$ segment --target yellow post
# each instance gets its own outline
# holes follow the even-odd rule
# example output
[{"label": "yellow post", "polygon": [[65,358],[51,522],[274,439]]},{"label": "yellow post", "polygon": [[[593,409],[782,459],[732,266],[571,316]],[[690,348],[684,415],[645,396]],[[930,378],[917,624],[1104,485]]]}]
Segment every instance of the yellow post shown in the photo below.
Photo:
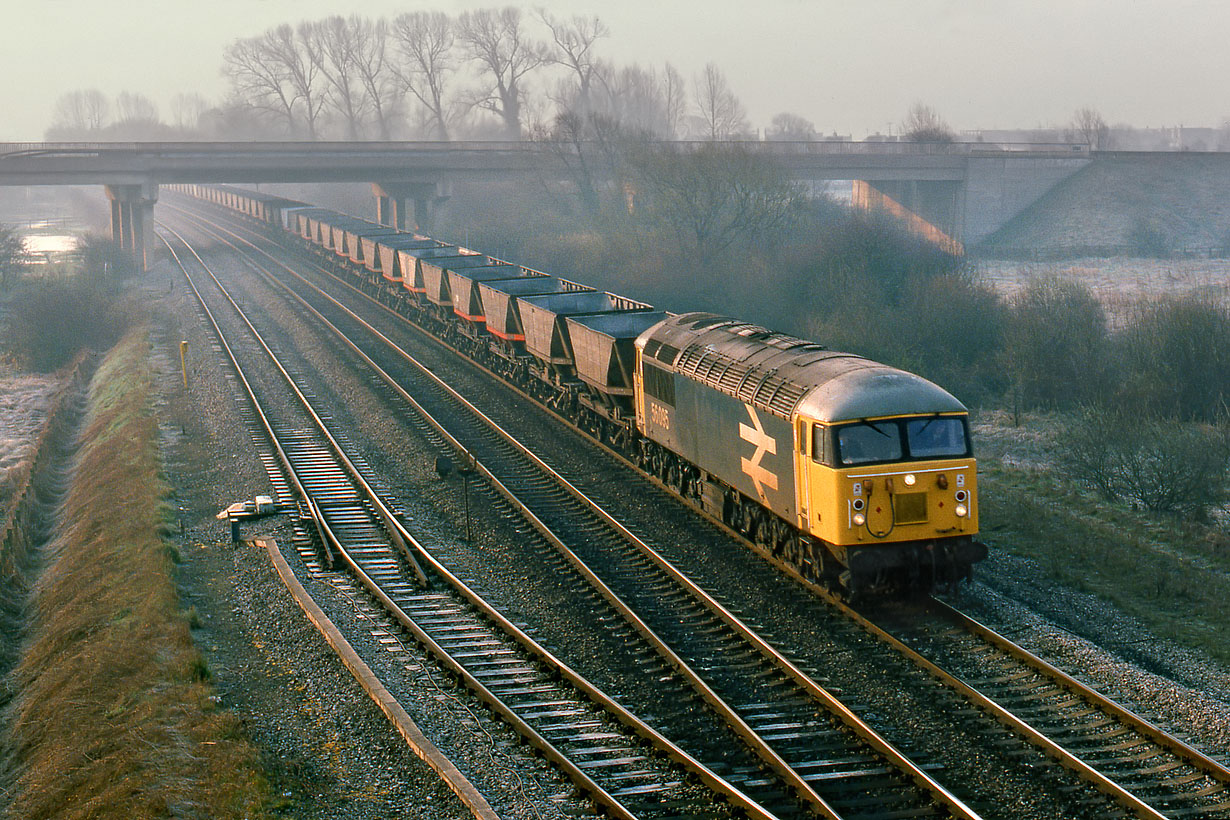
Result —
[{"label": "yellow post", "polygon": [[186,369],[186,354],[188,347],[188,341],[184,340],[180,342],[181,369],[183,377],[183,380],[185,391],[188,387],[188,381]]}]

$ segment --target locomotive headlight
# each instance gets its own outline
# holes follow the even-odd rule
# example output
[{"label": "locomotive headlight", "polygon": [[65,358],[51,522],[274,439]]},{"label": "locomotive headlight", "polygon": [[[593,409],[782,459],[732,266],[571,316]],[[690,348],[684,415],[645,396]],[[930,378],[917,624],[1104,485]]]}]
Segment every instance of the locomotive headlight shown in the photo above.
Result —
[{"label": "locomotive headlight", "polygon": [[852,520],[855,526],[860,527],[864,525],[866,521],[865,515],[860,512],[853,515]]},{"label": "locomotive headlight", "polygon": [[962,503],[966,502],[968,498],[968,493],[964,490],[958,490],[955,494],[955,498],[957,502]]},{"label": "locomotive headlight", "polygon": [[957,504],[954,511],[956,516],[959,518],[965,518],[968,514],[968,509],[965,504]]},{"label": "locomotive headlight", "polygon": [[906,474],[903,479],[906,486],[913,487],[916,482],[916,476],[913,474]]},{"label": "locomotive headlight", "polygon": [[855,511],[860,511],[864,508],[865,504],[864,500],[861,498],[855,498],[852,502],[852,506]]}]

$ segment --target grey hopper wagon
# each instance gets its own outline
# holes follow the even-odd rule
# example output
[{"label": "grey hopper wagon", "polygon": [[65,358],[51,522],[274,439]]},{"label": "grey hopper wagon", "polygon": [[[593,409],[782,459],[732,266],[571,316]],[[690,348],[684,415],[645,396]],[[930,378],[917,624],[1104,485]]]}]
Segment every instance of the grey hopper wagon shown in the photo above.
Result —
[{"label": "grey hopper wagon", "polygon": [[361,223],[355,223],[345,229],[345,252],[352,263],[368,267],[367,261],[372,257],[374,249],[372,241],[380,237],[393,236],[398,234],[398,229],[376,223],[366,221]]},{"label": "grey hopper wagon", "polygon": [[309,217],[310,240],[316,244],[323,250],[332,250],[334,246],[334,235],[333,226],[339,222],[351,217],[332,211],[325,211]]},{"label": "grey hopper wagon", "polygon": [[651,305],[606,292],[591,291],[518,297],[525,336],[526,350],[559,378],[569,380],[575,375],[575,359],[566,318],[570,316],[627,311],[651,311]]},{"label": "grey hopper wagon", "polygon": [[399,249],[397,253],[402,273],[402,281],[404,288],[419,297],[425,294],[426,288],[421,261],[426,258],[454,256],[460,252],[457,245],[437,244],[436,246],[419,248],[413,247]]},{"label": "grey hopper wagon", "polygon": [[420,267],[423,273],[424,293],[428,302],[444,308],[451,308],[453,303],[447,271],[451,270],[492,265],[491,258],[481,254],[463,252],[457,255],[451,256],[427,257],[420,260]]},{"label": "grey hopper wagon", "polygon": [[517,296],[522,296],[593,291],[589,287],[550,275],[542,275],[518,279],[479,283],[479,289],[488,331],[508,345],[517,350],[524,348],[525,334]]},{"label": "grey hopper wagon", "polygon": [[297,222],[297,233],[304,239],[317,245],[322,244],[321,227],[321,219],[327,219],[337,213],[327,209],[315,208],[310,208],[296,212]]},{"label": "grey hopper wagon", "polygon": [[293,212],[306,206],[301,202],[279,197],[268,200],[263,204],[261,217],[268,225],[279,228],[286,228],[286,216],[288,212]]},{"label": "grey hopper wagon", "polygon": [[512,280],[534,276],[523,268],[515,265],[499,263],[466,268],[448,268],[447,273],[454,314],[466,321],[462,327],[479,333],[485,328],[486,318],[478,286],[480,282]]},{"label": "grey hopper wagon", "polygon": [[379,273],[388,281],[400,283],[403,275],[399,250],[422,249],[439,247],[439,243],[434,240],[412,234],[401,233],[393,236],[381,237],[373,240],[374,250],[374,259],[369,265],[369,269]]},{"label": "grey hopper wagon", "polygon": [[633,410],[633,390],[635,366],[635,342],[640,335],[666,318],[668,314],[662,311],[637,311],[566,317],[575,358],[577,376],[588,388],[587,392],[609,411],[617,408],[620,415],[630,415]]},{"label": "grey hopper wagon", "polygon": [[350,248],[351,244],[351,238],[358,232],[372,228],[374,223],[354,217],[348,217],[343,220],[339,220],[331,224],[332,232],[332,249],[337,255],[349,258],[353,255]]},{"label": "grey hopper wagon", "polygon": [[328,232],[325,246],[327,249],[332,250],[335,254],[342,255],[344,251],[344,232],[347,225],[356,218],[348,215],[342,215],[337,218],[324,222]]}]

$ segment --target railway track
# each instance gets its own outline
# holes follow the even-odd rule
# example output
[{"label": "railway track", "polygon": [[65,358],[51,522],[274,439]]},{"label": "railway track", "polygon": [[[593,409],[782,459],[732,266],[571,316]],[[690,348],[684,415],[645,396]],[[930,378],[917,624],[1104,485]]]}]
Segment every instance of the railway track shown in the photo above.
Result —
[{"label": "railway track", "polygon": [[[619,818],[675,817],[682,813],[702,817],[728,817],[734,805],[747,817],[769,818],[774,816],[712,773],[538,645],[438,563],[405,530],[363,476],[366,466],[313,408],[310,395],[298,386],[294,374],[277,362],[277,354],[244,317],[251,336],[245,344],[230,344],[182,258],[167,242],[207,315],[250,401],[256,422],[264,429],[277,454],[282,498],[299,498],[297,517],[305,530],[295,543],[309,570],[319,572],[342,566],[381,607],[389,625],[380,629],[391,645],[401,647],[403,641],[417,643],[568,777],[603,812]],[[295,398],[262,396],[254,384],[269,385],[268,367],[254,366],[263,351]],[[212,280],[235,312],[243,313],[217,280]],[[253,370],[267,371],[260,383],[246,374]],[[335,577],[329,580],[345,589],[348,579]]]},{"label": "railway track", "polygon": [[[984,666],[964,664],[971,657],[990,656],[989,640],[979,628],[956,614],[946,615],[946,626],[906,635],[901,641],[869,621],[855,617],[858,622],[970,702],[1086,780],[1133,816],[1145,817],[1230,817],[1230,808],[1226,802],[1226,769],[1116,705],[1100,705],[1097,693],[1071,694],[1081,685],[1045,668],[1041,660],[1024,661],[1019,647],[994,652],[1014,652],[1029,667],[1008,669],[1004,659],[988,660]],[[1113,811],[1101,814],[1093,809],[1091,816],[1115,816]],[[876,613],[874,618],[892,620],[887,613]],[[707,623],[701,615],[694,623]]]},{"label": "railway track", "polygon": [[1148,818],[1230,818],[1230,769],[1053,665],[944,602],[932,599],[921,607],[897,607],[856,615],[867,629],[893,645],[912,661],[963,696],[969,703],[1044,750],[1049,756],[1137,815]]},{"label": "railway track", "polygon": [[[978,816],[821,686],[610,516],[423,366],[337,302],[305,299],[308,282],[301,280],[286,291],[349,346],[431,425],[545,537],[620,617],[635,628],[649,649],[661,656],[690,691],[663,692],[664,700],[686,703],[698,694],[724,721],[731,741],[714,743],[713,726],[697,726],[688,709],[669,727],[701,744],[694,754],[742,790],[777,811],[791,813],[781,794],[792,794],[819,816],[835,818],[910,816]],[[732,760],[731,743],[741,742],[755,757]],[[381,339],[379,344],[362,345],[352,338]]]}]

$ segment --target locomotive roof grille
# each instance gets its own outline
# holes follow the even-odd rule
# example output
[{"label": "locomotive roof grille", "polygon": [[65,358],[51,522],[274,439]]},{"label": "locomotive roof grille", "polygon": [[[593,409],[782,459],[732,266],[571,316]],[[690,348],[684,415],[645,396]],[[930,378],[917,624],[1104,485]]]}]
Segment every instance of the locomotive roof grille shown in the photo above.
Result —
[{"label": "locomotive roof grille", "polygon": [[643,355],[664,364],[678,374],[789,421],[797,411],[824,421],[854,420],[888,415],[963,412],[965,406],[941,388],[922,377],[851,354],[827,350],[823,345],[768,330],[760,326],[707,313],[696,313],[670,317],[641,337]]},{"label": "locomotive roof grille", "polygon": [[808,388],[779,375],[775,369],[764,371],[717,350],[708,344],[696,343],[685,349],[675,365],[679,372],[690,376],[696,380],[734,396],[743,402],[754,405],[788,419]]},{"label": "locomotive roof grille", "polygon": [[678,348],[655,339],[651,339],[646,344],[644,350],[645,355],[665,364],[672,365],[679,354]]}]

